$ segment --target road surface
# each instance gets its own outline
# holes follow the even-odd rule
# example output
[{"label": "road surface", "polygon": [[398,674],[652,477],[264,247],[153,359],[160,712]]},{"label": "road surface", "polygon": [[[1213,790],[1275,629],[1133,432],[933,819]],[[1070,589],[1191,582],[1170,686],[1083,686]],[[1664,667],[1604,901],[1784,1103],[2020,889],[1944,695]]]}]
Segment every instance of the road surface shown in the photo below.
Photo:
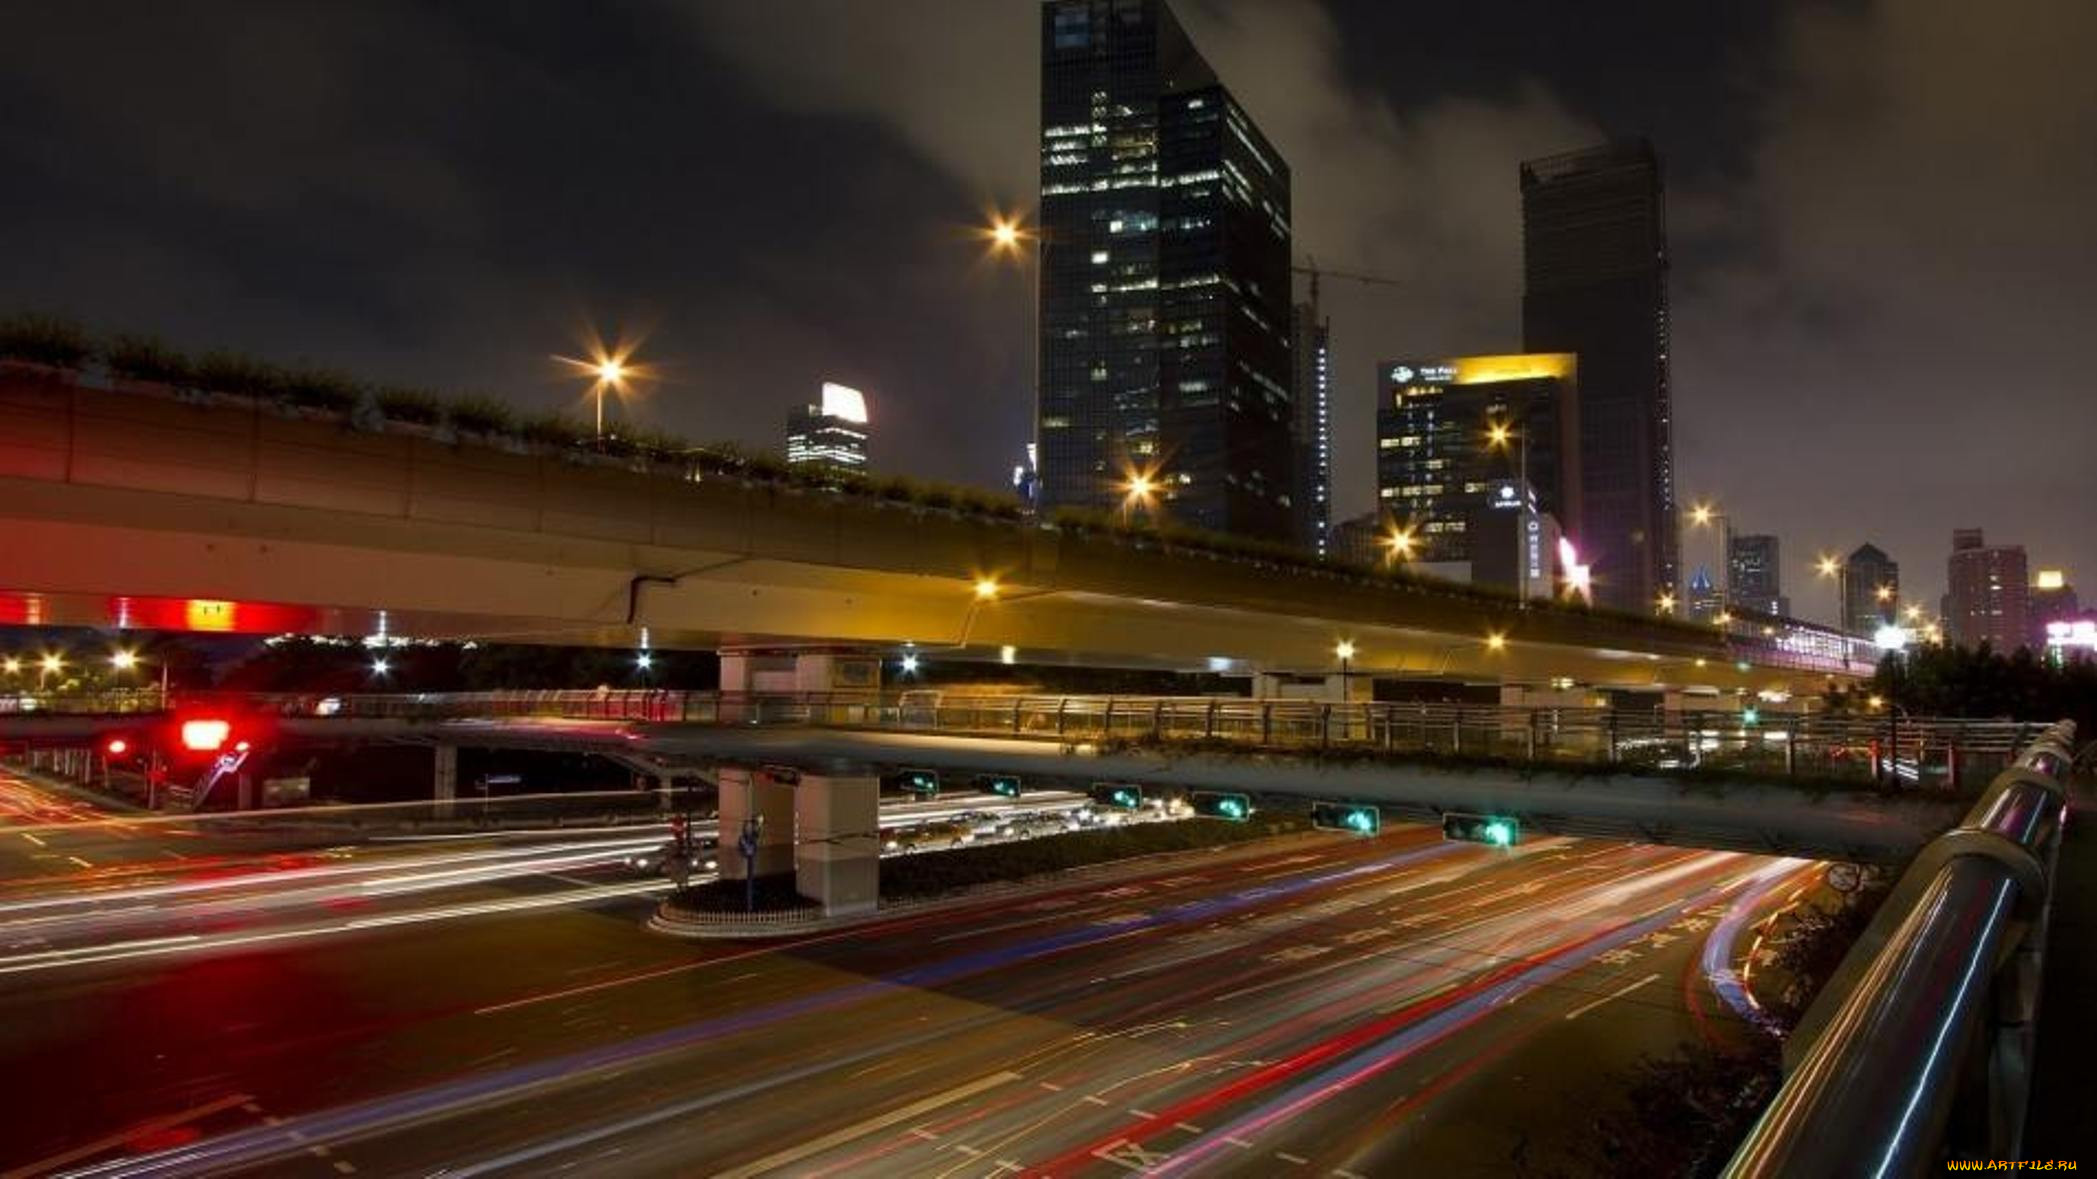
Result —
[{"label": "road surface", "polygon": [[[178,914],[180,933],[281,936],[109,958],[90,954],[0,976],[0,1052],[14,1076],[0,1166],[104,1174],[717,1174],[740,1175],[1498,1174],[1557,1161],[1608,1096],[1595,1088],[1639,1057],[1700,1036],[1742,1035],[1748,1012],[1728,974],[1748,920],[1782,902],[1813,866],[1742,855],[1541,839],[1510,851],[1441,842],[1437,832],[1399,827],[1372,841],[1320,835],[1139,866],[1121,877],[886,919],[878,925],[772,944],[680,943],[640,928],[653,897],[588,891],[636,884],[604,866],[534,868],[401,895],[326,897]],[[435,863],[420,849],[413,872],[473,871],[473,864]]]}]

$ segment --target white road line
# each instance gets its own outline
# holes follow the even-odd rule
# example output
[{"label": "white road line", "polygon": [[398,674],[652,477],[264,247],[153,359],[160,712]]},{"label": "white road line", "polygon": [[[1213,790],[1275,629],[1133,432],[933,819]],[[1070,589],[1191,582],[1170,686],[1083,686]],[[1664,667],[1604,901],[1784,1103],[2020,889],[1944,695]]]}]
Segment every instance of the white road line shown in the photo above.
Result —
[{"label": "white road line", "polygon": [[1196,1135],[1199,1135],[1205,1132],[1199,1127],[1185,1122],[1177,1122],[1174,1127],[1183,1132]]},{"label": "white road line", "polygon": [[1656,972],[1567,1013],[1564,1018],[1569,1021],[1591,1010],[1630,993],[1661,978],[1661,974]]},{"label": "white road line", "polygon": [[1235,1137],[1227,1136],[1222,1140],[1230,1145],[1243,1149],[1251,1149],[1253,1144],[1251,1142]]},{"label": "white road line", "polygon": [[987,1076],[822,1136],[733,1169],[717,1173],[714,1179],[750,1179],[758,1175],[783,1169],[801,1160],[829,1150],[867,1134],[900,1123],[911,1121],[930,1111],[1021,1078],[1020,1073],[1005,1071]]},{"label": "white road line", "polygon": [[1276,1151],[1274,1157],[1285,1162],[1299,1166],[1308,1165],[1309,1159],[1286,1152]]}]

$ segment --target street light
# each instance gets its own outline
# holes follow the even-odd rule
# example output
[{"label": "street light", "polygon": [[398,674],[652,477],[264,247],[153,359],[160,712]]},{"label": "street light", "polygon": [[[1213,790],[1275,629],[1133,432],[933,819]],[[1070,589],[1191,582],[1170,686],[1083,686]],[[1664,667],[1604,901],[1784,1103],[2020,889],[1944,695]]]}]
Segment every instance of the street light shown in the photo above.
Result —
[{"label": "street light", "polygon": [[1401,560],[1410,560],[1414,554],[1415,544],[1413,528],[1394,526],[1390,533],[1384,538],[1382,543],[1386,549],[1386,565]]},{"label": "street light", "polygon": [[978,579],[974,584],[974,591],[976,599],[980,601],[987,601],[994,600],[999,594],[999,584],[994,578],[984,577]]},{"label": "street light", "polygon": [[18,657],[9,656],[0,662],[0,670],[4,670],[5,674],[12,676],[20,673],[22,665]]},{"label": "street light", "polygon": [[1351,697],[1349,690],[1350,663],[1356,652],[1355,644],[1350,640],[1342,639],[1335,644],[1334,653],[1340,664],[1341,672],[1342,702],[1350,701]]},{"label": "street light", "polygon": [[647,368],[633,362],[632,357],[637,345],[624,343],[608,348],[601,343],[592,342],[587,357],[558,356],[554,358],[573,372],[591,381],[590,393],[594,406],[594,439],[601,446],[604,433],[605,395],[607,391],[624,398],[632,393],[634,384],[651,376]]},{"label": "street light", "polygon": [[65,664],[62,656],[54,652],[45,654],[40,661],[39,684],[39,691],[44,689],[50,676],[63,670]]},{"label": "street light", "polygon": [[1508,450],[1511,441],[1518,444],[1518,475],[1523,486],[1523,495],[1528,494],[1527,463],[1527,439],[1526,430],[1515,429],[1504,421],[1489,422],[1487,433],[1487,449],[1492,450]]},{"label": "street light", "polygon": [[1672,593],[1664,592],[1659,595],[1656,604],[1658,612],[1667,615],[1672,615],[1676,609],[1677,599]]},{"label": "street light", "polygon": [[382,655],[373,657],[371,664],[371,673],[376,678],[385,678],[390,672],[390,661]]},{"label": "street light", "polygon": [[1714,507],[1708,503],[1700,503],[1692,506],[1690,514],[1691,522],[1697,527],[1705,527],[1710,525],[1714,517]]},{"label": "street light", "polygon": [[1123,496],[1121,511],[1125,522],[1132,518],[1137,508],[1154,512],[1156,499],[1162,482],[1155,471],[1137,471],[1131,470],[1121,485]]}]

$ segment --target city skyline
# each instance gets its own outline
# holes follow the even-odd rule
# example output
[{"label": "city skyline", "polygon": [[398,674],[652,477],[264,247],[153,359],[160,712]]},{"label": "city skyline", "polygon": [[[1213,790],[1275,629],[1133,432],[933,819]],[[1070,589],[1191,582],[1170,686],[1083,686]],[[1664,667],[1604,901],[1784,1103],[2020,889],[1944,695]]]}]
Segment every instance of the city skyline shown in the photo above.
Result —
[{"label": "city skyline", "polygon": [[[0,305],[74,311],[99,324],[422,384],[498,390],[533,409],[571,404],[576,389],[545,367],[587,324],[644,329],[668,379],[632,411],[652,427],[773,444],[782,414],[822,375],[883,391],[883,467],[1000,487],[1026,430],[1030,342],[1025,275],[979,262],[965,231],[985,207],[1027,210],[1035,162],[1003,140],[1028,148],[1038,29],[1034,5],[922,6],[947,32],[904,40],[846,5],[806,16],[713,8],[498,26],[474,46],[460,21],[400,9],[232,25],[209,11],[163,27],[153,15],[38,12],[28,22],[59,51],[8,66],[0,85],[28,117],[0,137],[13,171]],[[2089,434],[2072,415],[2079,377],[2046,342],[2086,316],[2090,227],[2066,214],[2093,191],[2086,158],[2011,150],[1985,130],[2014,119],[2041,145],[2064,141],[2088,82],[2042,64],[2077,41],[2072,8],[2002,29],[1936,8],[1644,18],[1605,12],[1571,32],[1538,5],[1499,10],[1533,35],[1493,41],[1459,15],[1420,15],[1458,51],[1390,78],[1369,68],[1395,23],[1363,6],[1263,8],[1194,2],[1180,15],[1223,74],[1260,60],[1241,96],[1294,167],[1300,256],[1415,280],[1419,293],[1333,289],[1335,519],[1368,507],[1371,368],[1376,356],[1505,350],[1517,342],[1517,161],[1646,130],[1670,160],[1681,498],[1719,500],[1739,525],[1782,536],[1793,553],[1784,587],[1801,615],[1825,616],[1829,597],[1803,558],[1875,540],[1905,565],[1917,600],[1935,602],[1950,526],[1976,524],[2086,583],[2097,566],[2064,473]],[[1956,117],[1892,69],[1891,47],[1959,59],[1988,116]],[[103,132],[173,68],[192,80],[147,137]],[[1881,101],[1819,122],[1803,114],[1835,81],[1814,42]],[[965,118],[915,119],[932,81],[981,93]],[[774,179],[765,207],[701,182],[723,166]],[[840,71],[868,36],[924,70]],[[385,98],[356,72],[363,55],[406,44]],[[1615,39],[1650,70],[1612,89],[1598,49]],[[1960,183],[1918,187],[1913,169],[1950,151],[1967,161]],[[1972,389],[2014,387],[2033,431],[1992,430],[2003,404]],[[482,94],[460,96],[445,80],[456,59],[478,64]],[[1742,110],[1743,78],[1774,83]]]}]

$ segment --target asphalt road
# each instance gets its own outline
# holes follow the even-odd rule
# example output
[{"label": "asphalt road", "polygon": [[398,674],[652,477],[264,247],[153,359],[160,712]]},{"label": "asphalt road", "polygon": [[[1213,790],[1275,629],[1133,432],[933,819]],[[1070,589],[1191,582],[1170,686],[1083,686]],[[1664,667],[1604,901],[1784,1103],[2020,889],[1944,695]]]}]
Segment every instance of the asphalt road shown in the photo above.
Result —
[{"label": "asphalt road", "polygon": [[[610,868],[537,865],[545,850],[460,863],[430,858],[506,848],[390,849],[297,867],[356,871],[139,899],[163,931],[138,930],[110,903],[1,958],[0,1009],[0,1057],[10,1065],[0,1167],[116,1174],[1031,1174],[1495,1174],[1554,1165],[1586,1130],[1611,1075],[1684,1039],[1741,1034],[1744,1017],[1722,992],[1747,919],[1781,902],[1809,866],[1739,855],[1554,839],[1507,851],[1441,843],[1438,833],[1401,827],[1371,841],[1321,836],[1155,864],[1125,877],[928,913],[782,944],[679,943],[639,927],[653,899]],[[97,955],[95,946],[191,934],[230,940]],[[368,881],[450,872],[432,887],[370,894]],[[130,885],[134,891],[207,881],[179,870]],[[6,902],[38,902],[52,892],[16,884]],[[0,921],[47,916],[39,910],[0,910]]]}]

